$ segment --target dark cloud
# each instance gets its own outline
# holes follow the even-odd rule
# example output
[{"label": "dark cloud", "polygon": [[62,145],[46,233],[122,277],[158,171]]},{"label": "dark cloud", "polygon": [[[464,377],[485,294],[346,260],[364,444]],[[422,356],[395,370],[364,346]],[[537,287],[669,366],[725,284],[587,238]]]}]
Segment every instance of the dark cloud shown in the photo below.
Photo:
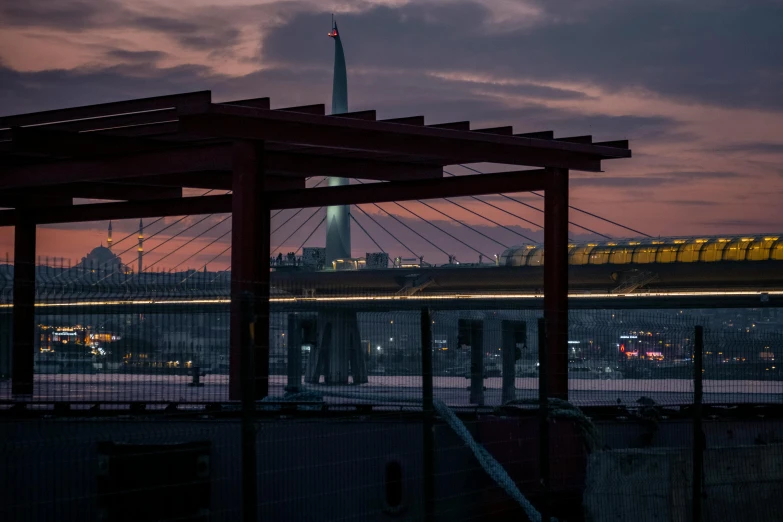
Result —
[{"label": "dark cloud", "polygon": [[122,61],[131,62],[154,62],[166,57],[167,53],[160,51],[131,51],[120,49],[114,49],[106,53],[107,57]]},{"label": "dark cloud", "polygon": [[767,154],[776,154],[783,153],[783,143],[763,142],[753,142],[751,143],[742,143],[722,146],[720,151],[729,152],[741,152]]},{"label": "dark cloud", "polygon": [[[448,70],[541,80],[587,81],[611,90],[638,87],[682,99],[729,106],[748,106],[783,109],[783,77],[780,73],[779,49],[783,47],[783,31],[778,30],[783,14],[782,4],[762,1],[700,5],[690,2],[633,2],[619,1],[590,3],[592,7],[577,8],[578,2],[542,2],[545,13],[539,24],[512,31],[499,31],[492,27],[490,11],[478,3],[412,3],[396,8],[382,7],[341,15],[338,20],[344,36],[348,66],[399,69],[410,75],[429,70]],[[303,13],[268,34],[263,45],[264,57],[277,62],[323,64],[329,48],[323,37],[323,15]]]},{"label": "dark cloud", "polygon": [[121,9],[119,5],[109,0],[99,2],[86,0],[58,0],[54,2],[43,0],[27,0],[22,2],[3,2],[0,6],[0,25],[46,27],[74,31],[81,30],[99,25],[102,14]]},{"label": "dark cloud", "polygon": [[636,188],[653,187],[670,184],[683,184],[709,180],[716,180],[738,178],[742,176],[738,173],[721,171],[713,172],[685,171],[675,171],[673,172],[665,172],[651,173],[641,177],[619,176],[605,176],[585,177],[573,176],[570,181],[571,185],[578,187]]}]

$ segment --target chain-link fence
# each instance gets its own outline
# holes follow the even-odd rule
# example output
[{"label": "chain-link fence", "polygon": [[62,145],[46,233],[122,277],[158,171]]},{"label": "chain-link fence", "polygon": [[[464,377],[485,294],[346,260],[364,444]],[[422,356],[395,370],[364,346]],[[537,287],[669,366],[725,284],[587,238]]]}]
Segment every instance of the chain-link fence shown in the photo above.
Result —
[{"label": "chain-link fence", "polygon": [[[754,494],[741,497],[758,520],[775,520],[766,495],[783,480],[773,463],[783,433],[777,412],[783,403],[783,382],[776,359],[783,350],[783,313],[777,308],[688,310],[579,309],[569,311],[565,367],[541,360],[547,349],[539,296],[479,300],[456,296],[356,295],[355,289],[335,287],[330,295],[295,297],[271,290],[268,342],[264,342],[264,310],[244,301],[232,323],[230,273],[183,272],[136,275],[82,267],[37,267],[32,336],[14,340],[13,271],[4,265],[0,314],[0,398],[6,420],[2,424],[2,518],[10,520],[184,520],[234,520],[241,516],[269,520],[432,520],[535,519],[536,513],[570,520],[625,515],[641,518],[646,509],[691,514],[698,508],[692,500],[750,483]],[[24,376],[12,356],[23,352],[33,357],[31,393],[15,393],[15,381]],[[541,375],[550,383],[566,383],[569,403],[542,399]],[[701,502],[705,520],[717,519],[720,503]],[[742,459],[724,457],[723,446],[743,455]]]}]

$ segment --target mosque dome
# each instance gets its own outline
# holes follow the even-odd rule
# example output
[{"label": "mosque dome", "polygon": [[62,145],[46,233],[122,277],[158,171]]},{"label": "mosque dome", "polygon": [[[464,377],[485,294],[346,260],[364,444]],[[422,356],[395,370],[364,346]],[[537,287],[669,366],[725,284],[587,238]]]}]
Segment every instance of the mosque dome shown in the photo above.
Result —
[{"label": "mosque dome", "polygon": [[106,268],[110,267],[114,268],[122,264],[121,259],[117,256],[108,248],[104,246],[98,246],[88,253],[82,260],[80,264],[84,267],[89,268],[95,267]]}]

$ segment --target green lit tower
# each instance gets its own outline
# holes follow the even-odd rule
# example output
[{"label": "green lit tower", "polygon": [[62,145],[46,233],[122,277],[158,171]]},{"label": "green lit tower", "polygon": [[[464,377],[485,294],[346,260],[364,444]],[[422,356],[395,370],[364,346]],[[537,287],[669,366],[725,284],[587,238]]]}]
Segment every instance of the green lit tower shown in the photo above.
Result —
[{"label": "green lit tower", "polygon": [[[332,260],[351,257],[350,214],[350,205],[327,206],[326,224],[327,228],[326,243],[326,258],[327,264],[331,264]],[[327,34],[335,41],[335,52],[332,99],[332,114],[348,113],[347,73],[344,53],[340,35],[334,17],[332,17],[332,30]],[[329,177],[328,186],[349,185],[349,178]]]}]

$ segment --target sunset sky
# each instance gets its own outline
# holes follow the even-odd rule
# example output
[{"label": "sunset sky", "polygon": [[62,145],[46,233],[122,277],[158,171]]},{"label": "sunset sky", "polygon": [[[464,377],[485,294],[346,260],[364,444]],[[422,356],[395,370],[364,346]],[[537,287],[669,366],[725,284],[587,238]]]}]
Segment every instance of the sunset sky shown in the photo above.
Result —
[{"label": "sunset sky", "polygon": [[[776,0],[662,0],[651,2],[620,0],[416,0],[342,0],[338,1],[192,0],[27,0],[0,4],[0,115],[191,91],[212,89],[214,101],[269,96],[274,107],[330,102],[334,44],[326,35],[334,11],[347,55],[350,110],[377,109],[379,119],[424,114],[428,124],[470,119],[476,127],[513,125],[516,133],[553,129],[556,136],[592,134],[595,140],[630,139],[634,158],[606,162],[604,174],[572,173],[572,204],[655,236],[783,232],[783,29],[783,2]],[[495,244],[417,203],[405,205],[488,255],[525,239],[442,201],[437,207],[500,241]],[[38,254],[78,260],[105,238],[106,222],[39,228]],[[228,267],[228,237],[205,246],[228,230],[230,219],[157,264],[168,269],[180,263],[197,268],[214,258],[210,268]],[[391,203],[384,208],[462,260],[474,260],[478,255]],[[420,255],[440,264],[446,257],[372,205],[362,208]],[[321,220],[318,213],[299,232],[286,239],[314,211],[305,209],[273,235],[272,244],[284,252],[296,249]],[[469,208],[536,240],[542,235],[529,224],[472,200],[460,200]],[[214,215],[148,255],[149,264],[226,217]],[[358,210],[353,215],[391,255],[412,255]],[[571,220],[618,238],[632,233],[572,211]],[[536,223],[544,221],[540,213],[496,196],[487,200]],[[378,250],[357,226],[353,225],[354,255]],[[13,229],[0,227],[0,256],[13,255]],[[149,247],[202,218],[191,216],[148,242]],[[137,227],[136,220],[114,224],[114,243]],[[150,227],[148,235],[177,220],[169,217]],[[324,245],[323,226],[307,244]],[[274,218],[273,230],[296,211],[287,211]],[[538,197],[523,195],[524,201],[542,207]],[[572,227],[572,238],[586,237],[583,231]],[[115,247],[119,251],[132,246],[130,239]]]}]

